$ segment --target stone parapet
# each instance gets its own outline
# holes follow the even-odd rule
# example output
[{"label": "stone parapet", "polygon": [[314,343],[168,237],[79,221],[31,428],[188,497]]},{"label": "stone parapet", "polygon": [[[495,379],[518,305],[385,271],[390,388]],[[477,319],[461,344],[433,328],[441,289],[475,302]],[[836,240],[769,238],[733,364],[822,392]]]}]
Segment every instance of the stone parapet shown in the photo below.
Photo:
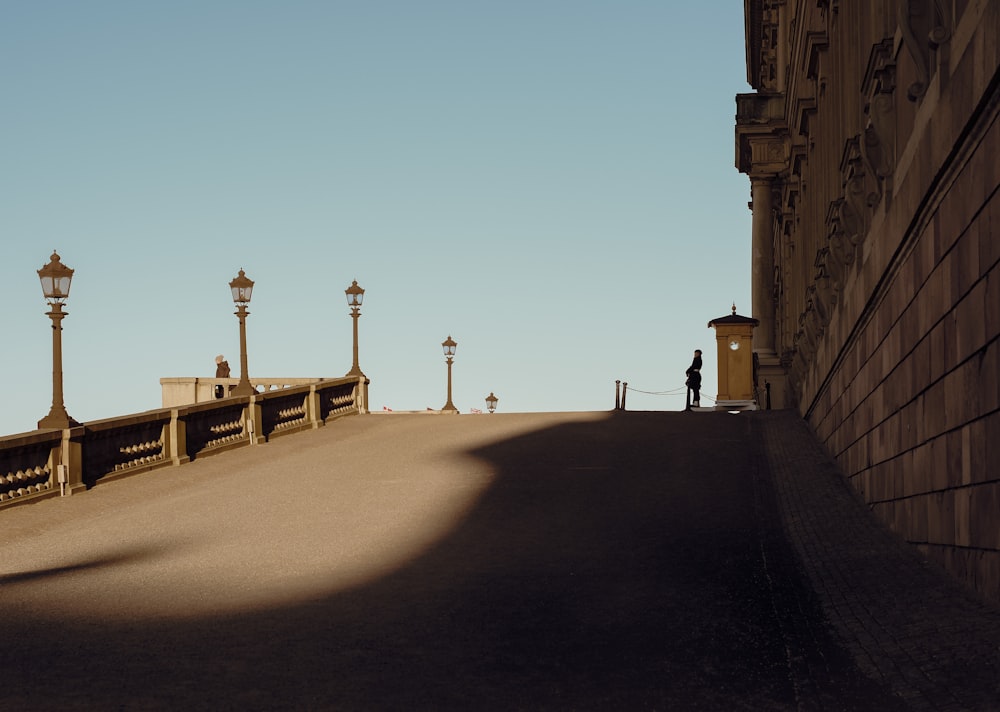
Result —
[{"label": "stone parapet", "polygon": [[367,412],[367,379],[363,376],[328,379],[303,379],[306,383],[291,386],[290,379],[270,379],[285,386],[243,397],[227,397],[95,421],[64,430],[44,430],[0,438],[0,508],[58,495],[71,495],[105,481],[165,467],[181,465],[191,460],[246,445],[262,444],[275,437],[316,428],[337,417]]}]

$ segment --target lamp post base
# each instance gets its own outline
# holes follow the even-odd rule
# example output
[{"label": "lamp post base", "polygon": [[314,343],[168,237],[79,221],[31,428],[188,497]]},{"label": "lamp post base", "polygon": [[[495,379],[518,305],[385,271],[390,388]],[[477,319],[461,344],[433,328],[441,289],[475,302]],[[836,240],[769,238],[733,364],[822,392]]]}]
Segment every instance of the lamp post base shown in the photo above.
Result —
[{"label": "lamp post base", "polygon": [[233,388],[229,395],[231,397],[236,397],[256,395],[256,389],[248,382],[242,382]]}]

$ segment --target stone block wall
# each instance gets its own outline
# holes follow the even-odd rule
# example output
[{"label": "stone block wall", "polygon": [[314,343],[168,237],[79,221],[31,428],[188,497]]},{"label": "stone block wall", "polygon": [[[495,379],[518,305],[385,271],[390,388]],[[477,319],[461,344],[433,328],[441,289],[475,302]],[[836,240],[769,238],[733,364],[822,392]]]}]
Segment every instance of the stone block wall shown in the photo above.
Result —
[{"label": "stone block wall", "polygon": [[[1000,157],[1000,121],[995,121],[976,156],[961,172],[887,290],[885,297],[862,328],[809,419],[865,500],[896,532],[985,594],[1000,601],[1000,233],[999,176],[994,173],[988,196],[982,196],[983,161]],[[979,194],[982,204],[968,204],[968,197]]]},{"label": "stone block wall", "polygon": [[1000,2],[989,0],[844,0],[818,3],[801,0],[747,0],[748,76],[756,93],[737,97],[737,164],[754,186],[754,245],[763,245],[753,271],[754,315],[775,329],[754,343],[771,344],[787,375],[787,405],[801,411],[866,502],[896,533],[984,595],[1000,602]]},{"label": "stone block wall", "polygon": [[995,5],[986,15],[993,32],[970,46],[922,111],[929,117],[924,134],[914,134],[911,161],[883,215],[874,219],[861,262],[817,361],[811,380],[816,390],[802,399],[805,413],[856,489],[894,531],[986,596],[1000,601],[1000,93],[997,48],[1000,26]]}]

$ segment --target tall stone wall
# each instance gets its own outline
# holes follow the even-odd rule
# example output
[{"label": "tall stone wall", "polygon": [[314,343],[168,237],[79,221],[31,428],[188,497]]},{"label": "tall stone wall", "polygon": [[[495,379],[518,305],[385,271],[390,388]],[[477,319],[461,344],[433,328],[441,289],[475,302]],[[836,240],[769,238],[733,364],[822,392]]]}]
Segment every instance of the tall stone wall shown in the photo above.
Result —
[{"label": "tall stone wall", "polygon": [[[988,597],[1000,600],[1000,147],[1000,2],[967,0],[831,1],[748,0],[748,28],[760,28],[758,41],[748,32],[748,66],[753,88],[783,109],[737,119],[737,163],[755,181],[770,180],[774,205],[767,221],[774,268],[766,288],[772,296],[774,338],[786,379],[786,405],[799,409],[868,503],[897,533]],[[761,165],[745,147],[764,137],[784,146],[783,162]]]}]

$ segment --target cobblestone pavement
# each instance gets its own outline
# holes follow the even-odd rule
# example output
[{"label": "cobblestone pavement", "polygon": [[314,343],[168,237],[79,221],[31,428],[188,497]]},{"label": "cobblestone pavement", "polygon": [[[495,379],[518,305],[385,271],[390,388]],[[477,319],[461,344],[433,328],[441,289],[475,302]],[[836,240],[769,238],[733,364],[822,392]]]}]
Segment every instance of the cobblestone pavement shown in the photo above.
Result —
[{"label": "cobblestone pavement", "polygon": [[836,630],[836,636],[866,676],[881,681],[913,710],[1000,710],[1000,608],[983,602],[881,526],[816,443],[805,422],[790,410],[756,414],[754,422],[763,439],[764,461],[771,470],[785,528],[826,617]]},{"label": "cobblestone pavement", "polygon": [[790,413],[710,414],[625,412],[464,416],[382,415],[341,419],[318,430],[93,487],[84,494],[0,511],[0,710],[999,710],[1000,608],[980,601],[881,529],[820,450],[803,422]]}]

